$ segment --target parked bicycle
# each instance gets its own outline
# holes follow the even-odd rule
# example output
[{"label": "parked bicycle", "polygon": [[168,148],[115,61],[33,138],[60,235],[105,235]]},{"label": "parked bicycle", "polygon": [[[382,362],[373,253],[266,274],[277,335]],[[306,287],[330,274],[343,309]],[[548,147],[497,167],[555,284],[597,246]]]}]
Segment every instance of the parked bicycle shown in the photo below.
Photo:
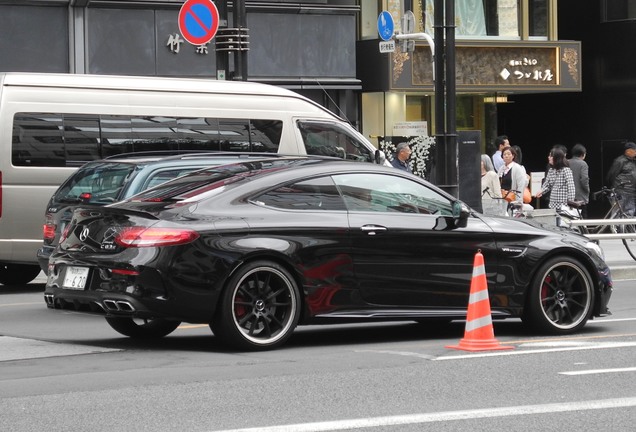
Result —
[{"label": "parked bicycle", "polygon": [[490,216],[505,216],[515,218],[526,218],[532,216],[533,206],[519,202],[508,202],[505,198],[493,196],[487,186],[482,192],[482,197],[487,194],[491,199],[482,200],[483,214]]},{"label": "parked bicycle", "polygon": [[[601,190],[592,194],[594,199],[606,198],[610,202],[610,207],[601,219],[605,220],[632,219],[636,217],[625,213],[615,189],[604,187]],[[590,224],[586,225],[582,224],[572,228],[579,231],[583,235],[608,233],[609,234],[636,234],[636,225],[632,224],[604,224],[594,225]],[[568,220],[583,220],[581,213],[581,208],[584,203],[583,201],[568,201],[568,206],[557,209],[557,213],[561,218],[566,220],[564,225],[569,226]],[[636,238],[621,238],[622,241],[630,256],[636,261]]]}]

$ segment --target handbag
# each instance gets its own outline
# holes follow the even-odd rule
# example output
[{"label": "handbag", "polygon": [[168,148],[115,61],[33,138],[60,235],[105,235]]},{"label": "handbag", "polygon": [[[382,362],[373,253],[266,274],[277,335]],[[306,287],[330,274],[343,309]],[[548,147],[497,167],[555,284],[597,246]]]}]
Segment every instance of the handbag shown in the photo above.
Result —
[{"label": "handbag", "polygon": [[515,192],[503,189],[501,189],[501,192],[502,198],[508,202],[512,202],[515,201],[516,197],[516,196]]},{"label": "handbag", "polygon": [[532,198],[530,190],[527,186],[524,190],[523,195],[523,203],[528,204],[530,204],[532,200]]}]

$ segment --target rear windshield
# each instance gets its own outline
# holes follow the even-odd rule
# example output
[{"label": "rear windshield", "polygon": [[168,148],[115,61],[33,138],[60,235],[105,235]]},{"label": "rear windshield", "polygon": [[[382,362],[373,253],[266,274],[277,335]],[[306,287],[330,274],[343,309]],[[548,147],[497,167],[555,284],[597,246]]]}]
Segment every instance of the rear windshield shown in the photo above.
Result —
[{"label": "rear windshield", "polygon": [[245,162],[204,169],[187,174],[181,177],[140,193],[132,197],[129,201],[147,201],[151,202],[170,201],[197,201],[217,194],[226,189],[229,185],[244,181],[258,175],[268,172],[280,170],[295,164],[306,162],[302,160],[286,159],[279,160],[269,160]]},{"label": "rear windshield", "polygon": [[119,200],[120,194],[124,186],[133,174],[136,166],[132,164],[114,163],[98,163],[85,166],[76,172],[59,190],[55,196],[56,202],[106,204],[111,203]]}]

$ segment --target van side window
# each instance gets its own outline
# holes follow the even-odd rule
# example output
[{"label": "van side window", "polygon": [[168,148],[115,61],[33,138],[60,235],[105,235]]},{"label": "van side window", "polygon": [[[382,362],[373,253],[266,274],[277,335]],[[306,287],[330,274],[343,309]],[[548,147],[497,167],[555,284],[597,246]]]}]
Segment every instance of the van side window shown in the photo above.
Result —
[{"label": "van side window", "polygon": [[238,119],[196,118],[165,116],[148,116],[36,113],[17,113],[14,117],[12,147],[12,163],[17,166],[78,166],[90,161],[125,153],[171,150],[265,152],[276,153],[279,149],[283,124],[281,120],[261,119]]},{"label": "van side window", "polygon": [[67,164],[71,161],[76,161],[83,163],[101,158],[100,145],[100,125],[97,117],[92,115],[68,114],[63,116],[64,124],[64,140],[66,152],[66,158]]},{"label": "van side window", "polygon": [[66,166],[62,118],[62,114],[42,113],[20,113],[15,115],[12,139],[13,146],[12,151],[13,164],[23,166]]},{"label": "van side window", "polygon": [[335,123],[312,121],[298,121],[298,125],[304,142],[307,154],[312,155],[332,156],[354,161],[373,162],[373,154],[367,147],[341,125]]}]

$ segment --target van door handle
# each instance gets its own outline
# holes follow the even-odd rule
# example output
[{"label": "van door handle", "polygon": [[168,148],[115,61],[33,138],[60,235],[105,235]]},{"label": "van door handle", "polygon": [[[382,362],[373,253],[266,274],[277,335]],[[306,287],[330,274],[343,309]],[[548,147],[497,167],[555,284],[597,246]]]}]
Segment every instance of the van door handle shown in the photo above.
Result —
[{"label": "van door handle", "polygon": [[375,225],[369,224],[371,225],[365,225],[361,226],[360,230],[367,233],[367,234],[371,236],[376,235],[377,232],[382,232],[387,231],[387,228],[383,226]]}]

